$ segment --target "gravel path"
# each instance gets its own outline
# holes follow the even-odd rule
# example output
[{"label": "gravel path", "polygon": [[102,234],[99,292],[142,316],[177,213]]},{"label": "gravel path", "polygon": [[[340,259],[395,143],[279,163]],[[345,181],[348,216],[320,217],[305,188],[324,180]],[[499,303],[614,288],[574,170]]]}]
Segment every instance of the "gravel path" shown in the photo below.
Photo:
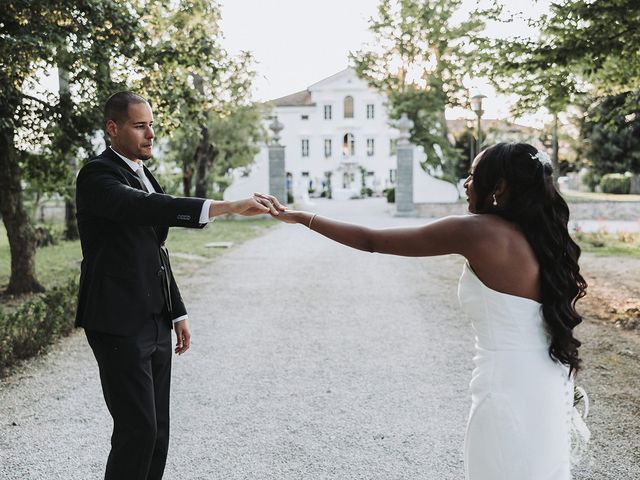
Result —
[{"label": "gravel path", "polygon": [[[172,396],[172,442],[165,479],[241,479],[461,479],[463,437],[469,403],[467,387],[472,365],[472,333],[467,321],[459,312],[455,290],[463,261],[456,257],[424,259],[395,258],[353,251],[327,241],[299,226],[279,226],[257,239],[238,246],[179,281],[190,311],[193,340],[192,351],[174,361]],[[28,363],[0,384],[0,479],[100,479],[108,448],[111,421],[102,400],[96,366],[81,331],[64,340],[49,354]],[[575,479],[640,478],[638,439],[640,435],[637,394],[639,355],[637,336],[589,323],[581,332],[588,363],[594,360],[599,365],[585,369],[584,382],[593,394],[592,425],[595,445]],[[316,211],[372,225],[419,224],[425,220],[390,218],[383,202],[374,201],[318,203]],[[635,375],[635,386],[626,375]]]}]

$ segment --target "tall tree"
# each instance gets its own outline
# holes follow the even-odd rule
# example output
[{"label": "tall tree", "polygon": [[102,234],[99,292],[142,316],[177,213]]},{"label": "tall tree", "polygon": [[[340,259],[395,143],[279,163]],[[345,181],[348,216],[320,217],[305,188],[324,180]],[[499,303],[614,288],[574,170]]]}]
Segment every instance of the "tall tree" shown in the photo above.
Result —
[{"label": "tall tree", "polygon": [[633,94],[625,93],[604,97],[595,101],[587,113],[582,131],[586,146],[586,156],[590,159],[589,166],[595,174],[600,176],[609,173],[624,173],[628,171],[640,175],[640,93],[637,92]]},{"label": "tall tree", "polygon": [[[595,96],[618,94],[638,90],[640,86],[640,50],[636,47],[640,41],[640,4],[635,0],[596,1],[588,0],[565,0],[551,4],[549,13],[530,24],[541,29],[541,36],[536,39],[483,40],[479,51],[484,53],[485,72],[493,81],[499,91],[514,93],[520,98],[513,113],[531,112],[544,107],[553,115],[553,160],[557,164],[558,157],[558,114],[574,103],[584,103],[584,94]],[[627,105],[616,105],[623,110],[631,108]]]},{"label": "tall tree", "polygon": [[[77,139],[83,135],[88,136],[84,117],[61,114],[76,108],[77,100],[87,98],[90,104],[96,105],[95,73],[88,67],[96,65],[91,56],[74,56],[87,65],[81,75],[69,69],[71,54],[89,45],[100,44],[101,51],[107,48],[105,32],[128,41],[120,26],[131,27],[135,25],[135,13],[128,4],[119,1],[86,0],[79,2],[68,0],[8,0],[3,3],[3,17],[0,23],[0,210],[7,232],[11,253],[11,275],[7,291],[15,294],[43,290],[35,275],[35,239],[31,223],[23,204],[22,182],[28,180],[52,188],[65,176],[69,186],[72,175],[67,158]],[[68,80],[77,92],[71,101],[71,88],[58,98],[52,94],[33,94],[38,91],[37,76],[59,64],[63,66],[61,77],[63,83]]]},{"label": "tall tree", "polygon": [[[253,161],[256,154],[259,150],[258,144],[268,138],[261,121],[266,115],[265,107],[257,103],[237,107],[234,111],[225,114],[211,113],[206,124],[208,141],[203,145],[209,145],[216,150],[214,154],[214,161],[210,167],[204,182],[208,185],[215,183],[217,187],[216,194],[220,196],[229,183],[231,170],[249,166]],[[186,158],[194,158],[199,154],[198,150],[203,148],[202,135],[200,131],[179,129],[174,132],[168,144],[166,159],[168,163],[178,165]],[[196,188],[196,196],[209,196],[199,194]]]},{"label": "tall tree", "polygon": [[[249,102],[251,86],[255,73],[252,68],[253,58],[249,53],[243,53],[238,57],[231,56],[221,47],[220,10],[218,3],[212,0],[172,0],[157,2],[147,8],[143,24],[149,35],[142,57],[138,90],[145,92],[148,97],[155,100],[154,112],[161,120],[161,133],[171,138],[171,147],[179,149],[181,167],[183,172],[183,194],[191,197],[193,184],[197,185],[197,195],[206,195],[210,175],[216,156],[215,145],[218,141],[209,130],[208,119],[217,115],[226,116],[235,109]],[[186,140],[188,144],[178,145],[177,140]]]},{"label": "tall tree", "polygon": [[57,161],[62,168],[66,167],[66,178],[55,190],[65,198],[65,238],[70,239],[78,238],[77,226],[75,215],[74,177],[80,160],[88,157],[92,151],[96,133],[103,129],[102,106],[107,97],[117,89],[125,88],[124,82],[116,82],[111,77],[111,64],[123,64],[134,61],[139,56],[141,41],[146,36],[139,26],[139,18],[132,4],[114,1],[99,1],[101,8],[95,8],[95,0],[78,6],[76,17],[84,18],[57,50],[55,57],[59,83],[57,114],[52,141],[48,153],[51,161]]},{"label": "tall tree", "polygon": [[52,63],[56,47],[67,34],[66,24],[71,21],[66,9],[47,1],[10,1],[3,3],[3,17],[0,28],[0,211],[7,233],[11,255],[11,273],[7,292],[13,294],[42,291],[43,287],[37,280],[35,270],[35,235],[22,198],[22,174],[27,144],[35,144],[44,135],[45,127],[43,119],[54,115],[53,99],[31,95],[36,86],[34,75],[42,67]]},{"label": "tall tree", "polygon": [[456,23],[454,17],[462,4],[462,0],[382,0],[378,6],[378,17],[370,19],[369,26],[375,37],[374,44],[365,49],[352,53],[350,57],[359,75],[371,85],[387,95],[389,99],[391,118],[398,118],[404,112],[415,122],[411,133],[413,142],[424,147],[429,165],[444,167],[445,171],[451,172],[460,153],[450,144],[444,112],[446,107],[466,104],[467,93],[462,81],[467,71],[466,66],[470,60],[469,40],[484,26],[479,16]]},{"label": "tall tree", "polygon": [[640,4],[635,0],[564,0],[563,2],[551,3],[551,12],[540,21],[546,34],[539,44],[535,46],[537,61],[541,67],[558,65],[578,74],[584,80],[595,87],[594,94],[601,95],[616,94],[640,89],[640,12]]}]

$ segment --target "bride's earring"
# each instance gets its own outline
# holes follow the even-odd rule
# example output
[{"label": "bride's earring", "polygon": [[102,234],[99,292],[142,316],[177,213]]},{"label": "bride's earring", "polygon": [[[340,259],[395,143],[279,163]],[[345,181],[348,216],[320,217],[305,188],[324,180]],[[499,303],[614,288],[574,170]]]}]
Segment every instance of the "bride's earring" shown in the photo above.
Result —
[{"label": "bride's earring", "polygon": [[497,206],[498,204],[495,193],[493,195],[493,206]]}]

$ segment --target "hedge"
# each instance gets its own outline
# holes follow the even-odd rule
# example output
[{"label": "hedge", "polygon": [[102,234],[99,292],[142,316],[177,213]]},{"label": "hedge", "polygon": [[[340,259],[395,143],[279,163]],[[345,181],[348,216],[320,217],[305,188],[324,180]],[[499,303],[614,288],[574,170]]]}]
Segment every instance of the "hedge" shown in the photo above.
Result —
[{"label": "hedge", "polygon": [[73,279],[63,286],[54,288],[27,301],[9,314],[0,309],[0,375],[5,374],[10,367],[20,360],[31,357],[46,350],[48,346],[62,336],[67,335],[73,330],[78,288],[77,280]]},{"label": "hedge", "polygon": [[612,173],[614,174],[606,174],[601,178],[600,183],[600,188],[603,193],[622,194],[629,194],[630,190],[631,182],[631,176],[627,174]]}]

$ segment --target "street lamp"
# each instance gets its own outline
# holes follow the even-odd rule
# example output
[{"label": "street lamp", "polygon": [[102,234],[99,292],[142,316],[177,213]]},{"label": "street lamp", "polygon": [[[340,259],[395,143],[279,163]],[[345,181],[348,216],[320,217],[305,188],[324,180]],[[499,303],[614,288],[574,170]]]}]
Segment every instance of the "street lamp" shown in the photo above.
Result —
[{"label": "street lamp", "polygon": [[482,109],[482,103],[484,98],[488,98],[485,95],[478,93],[470,99],[472,111],[477,115],[477,141],[476,156],[481,150],[482,141],[481,134],[481,118],[484,112]]}]

